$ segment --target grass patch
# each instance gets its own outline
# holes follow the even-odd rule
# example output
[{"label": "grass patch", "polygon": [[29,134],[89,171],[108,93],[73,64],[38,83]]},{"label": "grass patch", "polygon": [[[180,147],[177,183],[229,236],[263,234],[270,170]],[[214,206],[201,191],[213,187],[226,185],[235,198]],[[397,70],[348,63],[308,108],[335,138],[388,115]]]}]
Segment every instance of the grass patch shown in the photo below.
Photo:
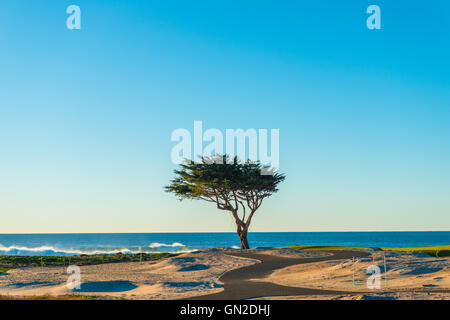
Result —
[{"label": "grass patch", "polygon": [[388,247],[382,248],[383,250],[390,251],[396,251],[417,252],[422,252],[434,257],[450,257],[450,245],[443,245],[441,246],[436,246],[414,247]]},{"label": "grass patch", "polygon": [[366,247],[361,247],[341,246],[336,246],[318,245],[295,245],[297,246],[293,246],[283,247],[286,248],[301,250],[336,250],[355,249],[369,249]]},{"label": "grass patch", "polygon": [[85,265],[95,265],[109,263],[132,262],[147,261],[154,261],[175,256],[178,254],[166,253],[152,253],[132,254],[123,254],[120,253],[111,255],[104,254],[92,255],[66,256],[20,256],[0,255],[0,273],[4,273],[13,268],[32,267],[58,267],[72,265],[82,266]]},{"label": "grass patch", "polygon": [[[386,247],[380,248],[384,251],[395,251],[418,252],[425,253],[431,256],[436,257],[450,257],[450,245],[443,245],[441,246],[435,246],[413,247]],[[315,245],[298,245],[294,246],[285,247],[283,248],[288,248],[300,250],[333,250],[356,249],[368,249],[368,247],[361,247],[339,246]]]}]

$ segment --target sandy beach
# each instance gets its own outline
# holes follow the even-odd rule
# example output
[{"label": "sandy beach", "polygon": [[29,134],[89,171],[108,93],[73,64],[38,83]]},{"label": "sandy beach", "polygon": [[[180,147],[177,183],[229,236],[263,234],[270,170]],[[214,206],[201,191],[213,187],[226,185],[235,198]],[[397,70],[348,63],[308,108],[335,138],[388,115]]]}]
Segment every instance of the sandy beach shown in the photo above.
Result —
[{"label": "sandy beach", "polygon": [[[347,291],[362,291],[367,290],[366,282],[369,276],[366,272],[370,265],[378,265],[381,272],[380,284],[382,290],[397,290],[433,288],[434,289],[450,289],[450,259],[431,257],[425,254],[417,253],[387,251],[379,252],[369,251],[370,255],[366,257],[356,259],[354,264],[352,260],[338,261],[328,261],[310,264],[296,265],[276,271],[265,280],[279,284],[306,288],[342,290]],[[387,280],[384,273],[384,255],[386,254]],[[355,266],[355,280],[353,283],[353,266]]]},{"label": "sandy beach", "polygon": [[[134,299],[179,299],[221,291],[223,286],[217,279],[226,272],[238,268],[258,263],[260,261],[227,255],[226,250],[214,249],[183,254],[179,256],[155,262],[112,263],[97,265],[81,266],[81,278],[82,284],[80,290],[69,290],[66,285],[68,275],[65,268],[59,267],[39,267],[12,269],[7,273],[0,276],[0,296],[20,297],[49,296],[54,297],[72,295],[93,295],[103,297]],[[261,252],[286,257],[305,257],[326,256],[326,253],[312,252],[299,252],[287,249],[257,250]]]},{"label": "sandy beach", "polygon": [[[357,294],[326,296],[309,296],[308,299],[440,299],[449,299],[450,295],[450,258],[435,258],[423,253],[367,250],[369,256],[355,259],[354,263],[352,259],[340,261],[329,261],[307,264],[296,265],[281,269],[274,272],[264,280],[278,284],[296,287],[353,292],[359,292]],[[377,265],[380,269],[380,288],[368,289],[367,282],[370,275],[366,270],[372,265]],[[386,256],[387,274],[384,273],[384,260]],[[445,291],[449,291],[445,293],[434,293],[431,291]],[[300,297],[285,297],[289,299],[297,299]],[[353,280],[353,268],[356,274]],[[363,291],[367,294],[358,294]],[[270,298],[277,299],[275,296]]]},{"label": "sandy beach", "polygon": [[113,263],[81,267],[81,290],[69,290],[66,285],[68,275],[65,268],[26,268],[10,270],[6,275],[0,276],[0,295],[15,296],[63,296],[73,294],[102,296],[132,299],[178,299],[199,294],[216,292],[221,290],[221,284],[216,281],[224,272],[258,262],[253,260],[228,256],[219,251],[207,251],[184,254],[176,257],[154,262]]},{"label": "sandy beach", "polygon": [[[27,297],[46,296],[53,297],[73,295],[89,295],[105,298],[138,299],[181,299],[217,293],[224,290],[220,277],[229,271],[259,263],[261,261],[241,256],[232,256],[226,253],[240,252],[236,250],[211,249],[203,251],[193,252],[154,262],[111,263],[81,267],[81,290],[69,290],[66,285],[67,277],[66,268],[58,267],[35,267],[12,269],[0,276],[0,297]],[[347,294],[329,294],[292,296],[260,297],[264,299],[338,299],[349,300],[372,299],[450,299],[450,258],[435,258],[422,254],[399,252],[382,252],[367,250],[367,256],[355,259],[355,282],[353,282],[353,259],[335,260],[297,264],[276,270],[265,278],[256,280],[292,287],[339,291]],[[332,253],[321,251],[311,251],[268,248],[248,251],[255,253],[287,259],[308,259],[312,258],[327,259]],[[372,263],[380,266],[383,275],[384,253],[386,255],[388,286],[383,276],[380,289],[369,290],[366,285],[367,277],[366,270]]]}]

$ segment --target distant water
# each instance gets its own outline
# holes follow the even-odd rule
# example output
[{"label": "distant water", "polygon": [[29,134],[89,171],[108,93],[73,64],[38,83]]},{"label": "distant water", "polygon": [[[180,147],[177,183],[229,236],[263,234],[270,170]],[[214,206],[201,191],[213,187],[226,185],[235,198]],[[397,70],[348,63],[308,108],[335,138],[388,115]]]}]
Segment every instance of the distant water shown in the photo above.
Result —
[{"label": "distant water", "polygon": [[[0,234],[0,254],[13,255],[73,255],[103,253],[112,254],[120,252],[125,253],[136,253],[140,251],[148,253],[157,252],[187,252],[206,248],[227,247],[240,247],[239,239],[235,233],[172,233],[120,234]],[[450,244],[450,231],[442,232],[322,232],[250,233],[248,237],[251,247],[276,247],[292,245],[328,245],[378,247],[398,247],[444,245]]]}]

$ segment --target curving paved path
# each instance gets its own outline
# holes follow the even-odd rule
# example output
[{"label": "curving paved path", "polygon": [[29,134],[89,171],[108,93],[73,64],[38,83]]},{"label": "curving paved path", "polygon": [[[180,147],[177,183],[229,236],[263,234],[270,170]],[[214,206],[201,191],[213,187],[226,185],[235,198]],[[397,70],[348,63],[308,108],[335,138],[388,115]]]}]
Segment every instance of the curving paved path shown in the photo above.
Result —
[{"label": "curving paved path", "polygon": [[327,252],[333,255],[316,258],[288,258],[270,255],[251,253],[226,253],[230,255],[260,260],[262,262],[253,265],[244,267],[227,272],[218,279],[224,284],[224,290],[217,293],[193,297],[185,300],[236,300],[256,298],[271,296],[317,295],[338,294],[347,294],[348,292],[331,291],[325,290],[284,286],[268,282],[249,280],[264,278],[269,275],[275,270],[298,264],[317,262],[332,260],[347,259],[368,255],[368,252],[346,250]]}]

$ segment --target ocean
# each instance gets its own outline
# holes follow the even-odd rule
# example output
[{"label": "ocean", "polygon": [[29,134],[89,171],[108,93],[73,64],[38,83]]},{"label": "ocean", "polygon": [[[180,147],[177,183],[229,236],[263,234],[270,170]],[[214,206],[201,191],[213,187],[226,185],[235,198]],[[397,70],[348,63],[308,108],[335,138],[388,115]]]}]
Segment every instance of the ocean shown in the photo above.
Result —
[{"label": "ocean", "polygon": [[[240,243],[236,233],[114,233],[110,234],[0,234],[0,254],[11,255],[70,255],[91,254],[137,253],[141,251],[146,253],[167,252],[186,252],[209,248],[228,247],[238,248]],[[248,238],[251,247],[276,247],[292,245],[330,245],[376,247],[398,247],[444,245],[450,244],[450,230],[441,232],[274,232],[257,232],[249,233]]]}]

